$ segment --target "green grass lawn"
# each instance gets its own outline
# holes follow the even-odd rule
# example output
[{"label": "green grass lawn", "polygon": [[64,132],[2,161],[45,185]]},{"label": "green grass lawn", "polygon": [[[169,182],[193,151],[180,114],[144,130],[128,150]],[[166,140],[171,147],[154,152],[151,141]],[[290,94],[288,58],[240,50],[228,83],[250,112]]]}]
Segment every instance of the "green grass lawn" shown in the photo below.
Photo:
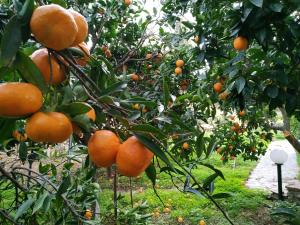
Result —
[{"label": "green grass lawn", "polygon": [[[169,175],[163,173],[158,175],[157,183],[159,187],[157,191],[164,203],[171,208],[171,212],[167,214],[163,212],[164,207],[155,194],[148,179],[144,176],[138,179],[133,179],[133,201],[136,206],[147,200],[148,207],[145,213],[151,213],[155,211],[160,212],[160,215],[149,220],[148,224],[160,224],[164,225],[171,224],[177,224],[177,219],[179,216],[184,218],[184,224],[198,224],[199,220],[204,219],[208,224],[217,225],[225,225],[229,224],[211,202],[204,198],[202,198],[191,193],[182,193],[175,188],[170,180]],[[239,158],[236,161],[236,168],[233,167],[233,160],[224,166],[219,155],[215,154],[207,161],[223,172],[226,179],[225,181],[218,177],[215,183],[215,193],[224,192],[232,193],[232,197],[226,199],[218,200],[236,224],[241,225],[269,224],[270,219],[267,208],[265,206],[270,203],[266,199],[266,193],[262,191],[247,189],[244,184],[252,169],[256,166],[257,162],[244,161]],[[112,198],[112,190],[107,183],[101,195],[101,211],[104,215],[112,210],[111,200]],[[128,189],[129,179],[121,176],[119,189],[124,197],[120,202],[120,208],[130,208],[130,196],[128,191],[123,191]],[[199,182],[212,172],[204,167],[199,167],[193,173]],[[175,183],[179,184],[179,182],[175,180]],[[181,191],[183,185],[180,185]]]}]

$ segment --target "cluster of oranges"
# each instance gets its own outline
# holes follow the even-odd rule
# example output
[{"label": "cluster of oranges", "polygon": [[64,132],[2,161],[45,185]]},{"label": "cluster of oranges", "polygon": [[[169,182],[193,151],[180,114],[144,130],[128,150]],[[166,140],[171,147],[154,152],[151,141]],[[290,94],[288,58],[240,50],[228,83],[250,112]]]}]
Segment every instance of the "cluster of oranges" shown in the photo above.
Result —
[{"label": "cluster of oranges", "polygon": [[117,135],[111,131],[107,130],[97,130],[91,137],[88,143],[88,151],[91,161],[98,167],[109,167],[113,164],[116,163],[119,173],[125,176],[132,177],[136,177],[140,175],[149,165],[153,157],[153,153],[149,150],[134,136],[129,137],[127,140],[121,143]]},{"label": "cluster of oranges", "polygon": [[105,54],[106,58],[111,58],[112,56],[112,54],[108,47],[105,45],[103,45],[102,48],[103,53]]},{"label": "cluster of oranges", "polygon": [[[25,128],[26,136],[22,137],[16,132],[13,134],[17,140],[26,140],[27,136],[32,140],[37,142],[58,143],[62,142],[68,139],[73,131],[72,123],[67,116],[59,112],[44,112],[40,111],[43,104],[43,96],[41,91],[35,85],[28,83],[8,82],[0,85],[0,116],[19,118],[31,116],[27,121]],[[88,25],[84,17],[79,13],[73,10],[68,10],[56,4],[38,6],[34,11],[30,21],[30,29],[36,40],[46,47],[57,51],[72,47],[78,48],[84,53],[84,57],[77,59],[77,63],[83,66],[86,64],[89,57],[89,51],[87,46],[84,42],[88,34]],[[31,58],[43,76],[46,83],[56,85],[62,83],[66,78],[66,64],[63,59],[56,59],[45,47],[34,52],[31,56]],[[87,117],[94,113],[91,107],[91,112],[87,112]]]},{"label": "cluster of oranges", "polygon": [[176,66],[175,71],[174,71],[176,75],[181,75],[182,73],[182,68],[184,65],[184,61],[180,59],[178,59],[175,64],[176,64]]}]

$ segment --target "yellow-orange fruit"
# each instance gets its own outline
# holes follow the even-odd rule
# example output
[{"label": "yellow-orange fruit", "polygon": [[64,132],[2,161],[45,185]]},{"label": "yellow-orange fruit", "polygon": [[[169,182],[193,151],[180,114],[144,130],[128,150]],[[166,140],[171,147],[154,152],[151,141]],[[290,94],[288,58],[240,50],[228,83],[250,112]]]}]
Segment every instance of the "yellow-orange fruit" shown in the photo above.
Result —
[{"label": "yellow-orange fruit", "polygon": [[124,0],[124,4],[127,6],[128,6],[133,2],[130,0]]},{"label": "yellow-orange fruit", "polygon": [[116,134],[109,130],[97,130],[91,137],[88,142],[88,153],[91,161],[98,167],[109,167],[113,164],[115,163],[117,154],[120,146],[121,144],[119,139]]},{"label": "yellow-orange fruit", "polygon": [[78,32],[78,28],[76,24],[75,20],[71,13],[67,10],[60,6],[55,4],[51,4],[49,5],[45,5],[37,7],[34,11],[31,18],[30,23],[30,27],[31,31],[36,39],[42,44],[47,47],[56,50],[61,50],[67,48],[71,46],[75,40]]},{"label": "yellow-orange fruit", "polygon": [[149,150],[134,136],[133,136],[129,138],[120,146],[117,156],[116,160],[117,168],[120,174],[130,177],[135,177],[140,175],[150,164],[153,157],[153,153]]},{"label": "yellow-orange fruit", "polygon": [[243,110],[239,112],[239,116],[241,117],[245,116],[246,113],[245,110]]},{"label": "yellow-orange fruit", "polygon": [[0,84],[0,116],[9,117],[19,117],[26,116],[33,113],[37,112],[42,106],[43,102],[43,97],[41,91],[37,87],[32,84],[28,83],[22,83],[12,82],[10,83],[4,83]]},{"label": "yellow-orange fruit", "polygon": [[180,59],[176,61],[176,66],[178,67],[182,67],[184,65],[184,61]]},{"label": "yellow-orange fruit", "polygon": [[73,132],[72,127],[71,121],[63,113],[55,112],[37,112],[27,120],[25,130],[26,133],[30,139],[36,142],[57,143],[61,143],[67,140]]},{"label": "yellow-orange fruit", "polygon": [[241,51],[246,50],[248,47],[248,39],[244,37],[240,36],[234,39],[234,43],[233,44],[235,49]]},{"label": "yellow-orange fruit", "polygon": [[84,16],[83,16],[79,13],[71,9],[67,10],[71,13],[75,20],[77,27],[78,31],[75,38],[74,43],[73,41],[72,46],[75,46],[85,41],[85,40],[88,35],[88,24]]},{"label": "yellow-orange fruit", "polygon": [[176,67],[174,72],[175,72],[176,75],[178,75],[182,74],[182,69],[180,67]]},{"label": "yellow-orange fruit", "polygon": [[198,44],[200,40],[199,37],[200,36],[195,36],[194,41]]},{"label": "yellow-orange fruit", "polygon": [[91,210],[86,210],[85,215],[84,215],[87,220],[90,220],[91,219],[93,214],[92,214]]},{"label": "yellow-orange fruit", "polygon": [[[199,223],[199,225],[206,225],[206,224],[204,220],[200,220]],[[224,161],[224,158],[223,159]]]},{"label": "yellow-orange fruit", "polygon": [[186,142],[184,142],[182,146],[183,149],[187,150],[189,148],[189,144]]},{"label": "yellow-orange fruit", "polygon": [[64,66],[59,64],[53,55],[50,55],[51,69],[50,67],[49,58],[47,49],[43,48],[45,49],[41,49],[37,50],[30,56],[32,60],[38,68],[47,83],[55,84],[55,85],[59,84],[65,80],[66,79]]},{"label": "yellow-orange fruit", "polygon": [[139,80],[139,77],[136,73],[133,73],[133,75],[132,73],[130,77],[132,79],[130,80],[137,81]]},{"label": "yellow-orange fruit", "polygon": [[91,120],[95,122],[96,118],[96,113],[94,109],[92,108],[91,110],[86,113],[86,116]]},{"label": "yellow-orange fruit", "polygon": [[110,50],[106,50],[105,53],[105,54],[107,58],[111,58],[112,56],[112,54]]},{"label": "yellow-orange fruit", "polygon": [[148,53],[147,55],[146,53],[146,59],[148,59],[148,60],[152,58],[152,53]]},{"label": "yellow-orange fruit", "polygon": [[75,47],[81,50],[83,52],[84,56],[80,58],[76,58],[75,60],[77,64],[84,67],[85,66],[86,66],[90,58],[90,52],[89,48],[85,42],[83,42],[79,44]]},{"label": "yellow-orange fruit", "polygon": [[219,82],[218,82],[214,84],[213,88],[216,93],[220,93],[222,91],[222,87],[223,85]]},{"label": "yellow-orange fruit", "polygon": [[226,91],[223,92],[219,94],[219,98],[220,100],[224,100],[225,101],[229,95],[230,94]]}]

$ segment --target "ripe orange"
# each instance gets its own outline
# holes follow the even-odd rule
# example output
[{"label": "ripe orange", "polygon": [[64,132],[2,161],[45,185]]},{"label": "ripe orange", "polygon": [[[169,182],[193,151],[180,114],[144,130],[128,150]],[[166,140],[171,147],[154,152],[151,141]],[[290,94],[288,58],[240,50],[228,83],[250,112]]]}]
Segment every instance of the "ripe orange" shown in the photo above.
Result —
[{"label": "ripe orange", "polygon": [[150,164],[153,157],[153,153],[146,148],[135,136],[133,136],[129,138],[120,146],[117,156],[116,162],[118,170],[122,175],[130,177],[135,177],[140,175],[149,165]]},{"label": "ripe orange", "polygon": [[132,3],[131,0],[124,0],[124,4],[127,6],[128,6]]},{"label": "ripe orange", "polygon": [[178,223],[183,223],[184,221],[183,217],[178,217],[177,219]]},{"label": "ripe orange", "polygon": [[239,112],[239,116],[241,117],[245,116],[246,113],[245,110],[243,110]]},{"label": "ripe orange", "polygon": [[69,138],[73,131],[71,122],[68,117],[61,113],[57,112],[37,112],[27,120],[25,130],[26,133],[30,139],[36,142],[59,143],[66,141]]},{"label": "ripe orange", "polygon": [[234,39],[234,43],[233,44],[235,49],[241,51],[246,50],[248,47],[248,39],[244,37],[240,36]]},{"label": "ripe orange", "polygon": [[189,144],[186,142],[184,142],[182,146],[183,149],[186,150],[189,148]]},{"label": "ripe orange", "polygon": [[165,208],[164,208],[163,212],[166,213],[170,213],[171,211],[171,209],[167,207]]},{"label": "ripe orange", "polygon": [[137,104],[133,104],[132,107],[132,108],[136,110],[140,110],[140,105],[136,103]]},{"label": "ripe orange", "polygon": [[85,66],[86,66],[89,60],[90,56],[90,51],[88,45],[84,42],[83,42],[79,44],[75,47],[81,50],[83,52],[84,56],[80,58],[76,58],[75,60],[77,64],[84,67]]},{"label": "ripe orange", "polygon": [[229,118],[230,120],[234,120],[235,118],[235,116],[234,115],[230,115]]},{"label": "ripe orange", "polygon": [[91,210],[87,209],[84,216],[85,216],[86,219],[89,220],[92,218],[92,214]]},{"label": "ripe orange", "polygon": [[78,32],[78,28],[74,18],[70,12],[62,7],[58,5],[54,4],[46,5],[37,7],[34,11],[31,18],[30,23],[30,27],[31,31],[36,39],[42,44],[47,47],[51,48],[55,50],[61,50],[67,48],[71,46],[75,40]]},{"label": "ripe orange", "polygon": [[55,84],[55,85],[59,84],[65,80],[66,79],[65,72],[65,68],[57,62],[53,55],[50,54],[51,69],[50,66],[48,52],[48,50],[44,48],[45,49],[41,49],[37,50],[30,56],[32,60],[35,64],[43,76],[47,84],[48,83]]},{"label": "ripe orange", "polygon": [[222,90],[223,85],[219,82],[218,82],[214,84],[213,88],[216,93],[220,93]]},{"label": "ripe orange", "polygon": [[20,117],[28,115],[36,112],[42,107],[43,101],[43,97],[41,91],[35,86],[29,83],[22,83],[12,82],[10,83],[4,83],[0,84],[0,116],[9,117]]},{"label": "ripe orange", "polygon": [[88,35],[88,24],[84,16],[83,16],[79,13],[71,9],[67,10],[71,13],[75,20],[75,22],[77,26],[78,31],[76,35],[75,39],[72,44],[72,46],[75,46],[83,42],[84,42]]},{"label": "ripe orange", "polygon": [[105,54],[107,58],[111,58],[112,56],[112,54],[110,50],[106,50],[105,53]]},{"label": "ripe orange", "polygon": [[180,59],[176,61],[176,65],[177,67],[181,67],[184,66],[184,61]]},{"label": "ripe orange", "polygon": [[21,133],[17,130],[16,130],[12,132],[12,136],[18,141],[20,142],[28,140],[27,139],[27,134],[25,133],[23,134]]},{"label": "ripe orange", "polygon": [[133,75],[132,73],[130,77],[132,79],[130,80],[137,81],[139,80],[139,77],[136,73],[133,73]]},{"label": "ripe orange", "polygon": [[109,48],[105,45],[103,45],[101,49],[102,49],[103,52],[106,52],[108,49]]},{"label": "ripe orange", "polygon": [[222,148],[220,147],[218,148],[216,149],[218,150],[216,150],[219,155],[222,151]]},{"label": "ripe orange", "polygon": [[175,70],[175,74],[178,75],[182,74],[182,69],[180,67],[176,67]]},{"label": "ripe orange", "polygon": [[113,164],[115,163],[117,154],[121,144],[119,139],[116,134],[109,130],[97,130],[91,137],[88,142],[88,153],[91,161],[98,167],[109,167]]},{"label": "ripe orange", "polygon": [[199,225],[205,225],[206,224],[204,220],[200,220],[199,223]]},{"label": "ripe orange", "polygon": [[86,116],[91,120],[95,122],[96,118],[96,113],[94,109],[92,108],[91,110],[86,113]]},{"label": "ripe orange", "polygon": [[198,44],[200,40],[199,36],[195,36],[194,40],[196,44],[197,43]]}]

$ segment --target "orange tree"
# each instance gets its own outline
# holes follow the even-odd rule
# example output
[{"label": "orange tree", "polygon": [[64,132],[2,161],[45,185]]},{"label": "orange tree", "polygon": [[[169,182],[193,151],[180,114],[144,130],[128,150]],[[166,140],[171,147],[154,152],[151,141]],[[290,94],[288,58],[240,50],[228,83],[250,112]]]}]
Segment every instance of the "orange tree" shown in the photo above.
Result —
[{"label": "orange tree", "polygon": [[[224,178],[223,174],[212,165],[202,162],[216,150],[222,155],[221,159],[226,161],[242,154],[245,159],[257,159],[258,154],[263,154],[270,136],[269,129],[261,125],[266,121],[263,117],[265,101],[255,85],[264,84],[248,81],[248,77],[267,71],[267,66],[260,67],[262,61],[257,61],[256,67],[251,67],[249,59],[243,52],[238,54],[232,49],[229,28],[233,20],[241,19],[239,12],[232,10],[230,2],[215,3],[208,1],[189,2],[183,1],[175,5],[173,1],[166,1],[162,8],[167,16],[163,18],[147,15],[141,2],[121,1],[1,1],[0,14],[1,44],[0,67],[0,128],[1,153],[5,153],[0,165],[2,194],[14,189],[14,199],[0,209],[1,220],[26,224],[62,223],[73,224],[79,222],[94,224],[100,219],[94,213],[99,204],[99,185],[96,174],[97,167],[112,167],[122,175],[133,177],[145,171],[155,187],[156,172],[166,173],[184,180],[181,190],[209,198],[232,225],[233,223],[215,199],[229,196],[225,193],[212,194],[205,190],[216,177]],[[63,145],[66,153],[59,163],[49,162],[45,153],[53,146],[69,139],[69,144]],[[170,29],[180,19],[180,15],[190,9],[196,18],[195,23],[183,22],[181,29]],[[200,182],[193,175],[193,168],[202,166],[212,171],[212,175]],[[238,108],[240,120],[222,119],[220,109],[227,111]],[[251,43],[254,52],[261,57],[276,55],[265,54],[258,44]],[[243,49],[247,46],[244,38],[235,43],[236,48]],[[158,32],[150,33],[153,23],[160,25]],[[255,13],[259,7],[249,3]],[[242,27],[245,21],[243,16],[238,27]],[[117,207],[117,196],[115,191],[115,211]],[[256,33],[249,29],[243,28],[250,34]],[[209,123],[213,132],[205,127]],[[114,179],[116,189],[117,177],[116,173]],[[224,17],[225,23],[217,21]],[[48,5],[53,2],[61,5]],[[192,37],[193,42],[186,41]],[[251,68],[259,71],[255,73]]]},{"label": "orange tree", "polygon": [[[189,12],[192,16],[191,21],[182,21],[181,38],[192,37],[197,44],[191,51],[193,52],[193,60],[198,61],[204,71],[203,82],[205,93],[209,95],[213,104],[217,104],[224,114],[231,117],[231,121],[218,137],[224,137],[224,131],[238,134],[244,132],[250,137],[248,150],[243,147],[237,152],[244,154],[247,158],[256,158],[256,154],[247,156],[244,153],[255,152],[254,147],[260,151],[259,146],[263,146],[265,140],[270,140],[272,131],[282,131],[285,137],[295,148],[299,152],[300,146],[290,127],[290,119],[295,118],[299,121],[299,61],[299,1],[284,1],[250,0],[248,1],[200,1],[192,2],[182,1],[178,4],[167,0],[163,9],[168,16],[166,17],[169,23],[174,25],[174,21],[181,20],[183,14]],[[234,129],[234,115],[238,120],[240,129]],[[282,115],[282,123],[276,123],[278,114]],[[231,144],[245,143],[239,141]],[[228,157],[226,149],[224,157]]]}]

